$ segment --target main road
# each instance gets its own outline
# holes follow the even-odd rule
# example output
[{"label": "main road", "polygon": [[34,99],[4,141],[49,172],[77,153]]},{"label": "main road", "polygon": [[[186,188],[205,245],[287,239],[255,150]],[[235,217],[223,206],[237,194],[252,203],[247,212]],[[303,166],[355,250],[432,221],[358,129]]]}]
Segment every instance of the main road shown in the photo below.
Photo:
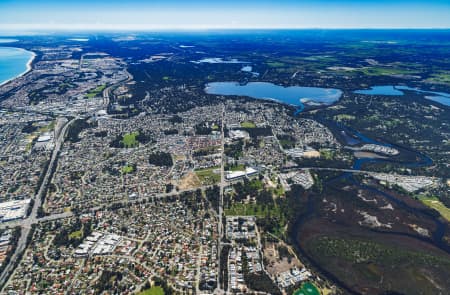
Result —
[{"label": "main road", "polygon": [[0,286],[3,286],[6,281],[13,270],[13,268],[18,261],[19,256],[24,250],[33,224],[37,223],[37,213],[42,204],[42,201],[45,196],[46,190],[51,179],[53,168],[56,164],[60,149],[63,143],[67,128],[77,119],[75,118],[64,124],[59,132],[54,133],[58,135],[55,140],[55,144],[48,167],[38,191],[35,196],[33,206],[30,215],[25,219],[21,221],[21,233],[13,254],[9,262],[5,267],[3,271],[0,275]]},{"label": "main road", "polygon": [[111,90],[121,86],[126,83],[130,82],[133,78],[133,76],[129,73],[127,69],[123,70],[126,72],[127,76],[127,78],[114,84],[109,86],[103,90],[103,106],[107,109],[110,102],[110,96]]},{"label": "main road", "polygon": [[221,287],[220,277],[221,271],[221,266],[220,261],[222,248],[223,226],[223,220],[222,222],[223,214],[223,205],[224,189],[227,184],[225,178],[224,172],[225,156],[224,152],[225,138],[224,130],[225,120],[225,105],[223,105],[221,115],[221,161],[220,174],[221,172],[220,189],[219,201],[218,212],[218,217],[219,221],[218,228],[218,257],[217,261],[218,265],[218,273],[216,294],[225,294],[224,290]]},{"label": "main road", "polygon": [[[5,267],[0,275],[0,286],[2,290],[20,256],[25,249],[31,231],[32,225],[33,225],[39,222],[64,218],[72,216],[72,212],[51,215],[41,218],[37,218],[37,214],[47,191],[47,187],[51,180],[53,174],[53,170],[56,169],[56,165],[60,150],[64,142],[65,135],[70,125],[75,121],[82,117],[75,117],[60,127],[60,130],[55,130],[55,145],[46,171],[42,182],[37,193],[34,197],[34,202],[30,215],[22,220],[0,224],[0,229],[10,227],[17,226],[21,226],[21,233],[16,246],[9,262]],[[104,108],[107,108],[110,101],[110,92],[113,87],[118,86],[129,81],[133,78],[131,74],[126,69],[127,78],[106,88],[103,92],[103,99],[102,103]],[[95,112],[88,112],[84,117],[92,116]],[[82,63],[83,55],[80,60],[80,69]]]}]

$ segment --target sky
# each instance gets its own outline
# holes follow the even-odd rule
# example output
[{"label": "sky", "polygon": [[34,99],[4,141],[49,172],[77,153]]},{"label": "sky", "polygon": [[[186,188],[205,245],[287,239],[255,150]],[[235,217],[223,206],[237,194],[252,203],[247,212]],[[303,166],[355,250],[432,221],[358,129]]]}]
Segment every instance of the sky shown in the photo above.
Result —
[{"label": "sky", "polygon": [[225,1],[209,0],[119,0],[0,0],[0,31],[41,30],[121,30],[214,29],[229,28],[233,29],[270,28],[450,28],[450,0],[340,0],[280,0],[276,1],[258,0],[229,0]]}]

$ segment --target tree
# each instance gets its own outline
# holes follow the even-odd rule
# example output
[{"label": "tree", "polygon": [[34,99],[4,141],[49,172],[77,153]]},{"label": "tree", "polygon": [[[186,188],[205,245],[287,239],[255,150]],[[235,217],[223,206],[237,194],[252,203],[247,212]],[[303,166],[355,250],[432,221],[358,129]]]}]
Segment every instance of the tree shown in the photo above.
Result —
[{"label": "tree", "polygon": [[156,166],[161,166],[159,167],[165,166],[169,167],[173,165],[173,161],[170,153],[162,152],[156,152],[149,155],[149,163]]}]

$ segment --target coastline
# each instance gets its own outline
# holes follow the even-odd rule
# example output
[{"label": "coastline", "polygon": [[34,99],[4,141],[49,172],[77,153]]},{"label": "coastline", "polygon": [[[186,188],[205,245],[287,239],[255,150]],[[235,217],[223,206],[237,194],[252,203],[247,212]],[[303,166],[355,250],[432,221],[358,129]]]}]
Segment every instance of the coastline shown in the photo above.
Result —
[{"label": "coastline", "polygon": [[22,51],[27,51],[32,53],[31,56],[26,65],[26,70],[18,75],[2,82],[0,83],[0,87],[1,87],[9,83],[15,79],[16,79],[25,75],[32,70],[32,64],[37,55],[36,54],[35,52],[21,48],[14,47]]}]

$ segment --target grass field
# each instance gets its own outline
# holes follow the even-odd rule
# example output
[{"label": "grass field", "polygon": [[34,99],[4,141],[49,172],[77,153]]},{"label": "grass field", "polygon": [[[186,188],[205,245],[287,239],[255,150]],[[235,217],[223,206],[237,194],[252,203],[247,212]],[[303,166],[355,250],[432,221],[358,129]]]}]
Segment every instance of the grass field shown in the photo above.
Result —
[{"label": "grass field", "polygon": [[83,233],[81,229],[77,231],[75,231],[69,234],[69,238],[74,239],[78,239],[82,238]]},{"label": "grass field", "polygon": [[164,290],[159,286],[154,286],[149,289],[143,291],[138,294],[139,295],[164,295]]},{"label": "grass field", "polygon": [[318,152],[320,152],[320,156],[325,159],[327,160],[331,160],[334,159],[335,152],[331,150],[326,149],[322,149]]},{"label": "grass field", "polygon": [[121,170],[122,174],[126,174],[134,172],[134,167],[130,165],[127,165],[123,166]]},{"label": "grass field", "polygon": [[244,121],[246,122],[242,122],[241,125],[240,123],[241,127],[246,128],[255,128],[256,126],[257,125],[253,122],[249,121]]},{"label": "grass field", "polygon": [[362,72],[366,75],[370,76],[391,75],[399,75],[416,74],[416,72],[410,70],[398,68],[382,67],[368,67],[359,69],[358,70]]},{"label": "grass field", "polygon": [[218,183],[220,181],[220,177],[221,177],[219,173],[215,173],[214,170],[218,170],[220,168],[218,167],[211,167],[213,168],[200,169],[195,171],[196,174],[203,186],[204,185],[210,185]]},{"label": "grass field", "polygon": [[294,295],[320,295],[320,293],[316,286],[312,283],[308,282],[304,283],[303,283],[300,289],[296,290],[294,293]]},{"label": "grass field", "polygon": [[251,188],[255,190],[259,190],[263,189],[264,186],[262,181],[258,179],[252,179],[249,184]]},{"label": "grass field", "polygon": [[434,197],[420,197],[421,202],[425,204],[427,206],[436,210],[448,221],[450,221],[450,208],[447,208],[438,198]]},{"label": "grass field", "polygon": [[131,132],[133,133],[128,133],[124,135],[123,136],[122,142],[126,148],[134,147],[138,145],[138,141],[136,140],[136,136],[140,134],[137,132]]},{"label": "grass field", "polygon": [[39,132],[48,132],[54,129],[56,122],[57,121],[52,121],[47,125],[39,128]]},{"label": "grass field", "polygon": [[99,96],[99,95],[106,87],[106,85],[102,85],[100,86],[99,86],[92,90],[87,94],[86,93],[86,98],[93,98]]},{"label": "grass field", "polygon": [[236,171],[244,171],[245,169],[245,165],[241,164],[236,165],[227,167],[227,170],[235,172]]},{"label": "grass field", "polygon": [[[272,216],[278,216],[276,217],[282,216],[281,212],[279,207],[275,206],[265,206],[262,204],[250,203],[252,204],[234,203],[231,207],[224,210],[226,216],[255,216],[261,218]],[[284,226],[285,221],[284,218],[281,218],[280,223],[280,227]]]},{"label": "grass field", "polygon": [[279,197],[285,195],[285,188],[284,190],[283,186],[279,185],[280,186],[276,186],[278,187],[274,189],[274,194]]},{"label": "grass field", "polygon": [[443,72],[441,73],[433,74],[430,78],[426,79],[426,82],[437,83],[439,83],[450,84],[450,72]]},{"label": "grass field", "polygon": [[235,203],[229,208],[224,210],[226,216],[250,216],[263,217],[267,215],[269,211],[267,208],[263,208],[263,206],[259,204],[249,204]]}]

